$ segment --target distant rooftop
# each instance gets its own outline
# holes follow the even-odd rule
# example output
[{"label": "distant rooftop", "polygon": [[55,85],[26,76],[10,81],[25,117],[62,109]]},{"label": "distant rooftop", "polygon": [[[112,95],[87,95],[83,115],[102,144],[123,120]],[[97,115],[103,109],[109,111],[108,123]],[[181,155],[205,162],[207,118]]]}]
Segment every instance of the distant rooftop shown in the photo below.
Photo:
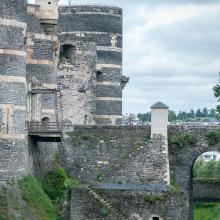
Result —
[{"label": "distant rooftop", "polygon": [[151,105],[151,109],[168,109],[169,107],[165,105],[165,104],[161,102],[159,102],[155,103],[152,107]]}]

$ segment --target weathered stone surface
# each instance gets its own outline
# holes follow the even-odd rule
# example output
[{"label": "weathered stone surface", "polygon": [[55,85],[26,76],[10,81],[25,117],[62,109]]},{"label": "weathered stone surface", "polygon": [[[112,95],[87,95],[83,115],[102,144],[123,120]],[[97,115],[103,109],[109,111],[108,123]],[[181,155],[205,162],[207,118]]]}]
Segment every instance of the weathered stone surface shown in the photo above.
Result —
[{"label": "weathered stone surface", "polygon": [[95,62],[96,58],[96,45],[93,43],[82,44],[81,42],[76,42],[75,47],[74,64],[60,63],[58,74],[58,83],[61,88],[61,95],[60,104],[62,109],[63,119],[65,121],[71,122],[74,124],[95,124],[95,112],[96,108],[95,97],[95,84],[96,66]]},{"label": "weathered stone surface", "polygon": [[[97,64],[97,73],[96,82],[104,82],[104,85],[96,85],[96,97],[103,97],[110,100],[114,97],[121,98],[122,94],[121,80],[122,74],[122,50],[121,52],[122,44],[122,10],[116,7],[102,6],[93,6],[89,5],[85,6],[74,6],[60,6],[60,15],[58,25],[59,38],[62,45],[68,44],[75,45],[78,40],[87,46],[87,42],[93,42],[97,47],[97,59],[94,64]],[[122,114],[122,105],[121,101],[114,102],[102,101],[97,100],[94,104],[97,108],[93,115],[106,115],[104,118],[96,118],[95,123],[100,124],[119,124],[121,120],[112,120],[112,116],[116,115],[121,116]],[[78,102],[75,102],[75,108],[77,108]],[[112,82],[116,82],[116,86],[112,85]],[[85,94],[89,99],[90,94]],[[105,118],[108,116],[109,114],[109,118]]]},{"label": "weathered stone surface", "polygon": [[80,178],[85,181],[92,182],[103,181],[101,182],[128,183],[160,183],[165,184],[166,172],[167,167],[166,164],[166,153],[162,142],[160,138],[156,138],[148,142],[150,127],[114,126],[116,127],[106,126],[94,126],[88,127],[78,126],[74,128],[74,133],[69,134],[71,137],[69,142],[64,142],[61,148],[64,152],[66,166],[69,174]]},{"label": "weathered stone surface", "polygon": [[[169,192],[157,191],[146,191],[124,190],[98,189],[94,189],[94,190],[100,198],[98,198],[93,195],[87,190],[72,190],[71,208],[70,212],[71,220],[79,219],[80,220],[100,220],[104,218],[110,220],[127,219],[135,213],[143,219],[152,219],[149,217],[155,216],[159,216],[163,219],[170,220],[186,220],[184,209],[182,206],[183,197],[180,195],[172,195],[172,192],[166,199],[166,193],[169,194]],[[161,195],[162,201],[148,202],[146,198],[150,195],[153,196]],[[108,210],[108,204],[110,208]]]}]

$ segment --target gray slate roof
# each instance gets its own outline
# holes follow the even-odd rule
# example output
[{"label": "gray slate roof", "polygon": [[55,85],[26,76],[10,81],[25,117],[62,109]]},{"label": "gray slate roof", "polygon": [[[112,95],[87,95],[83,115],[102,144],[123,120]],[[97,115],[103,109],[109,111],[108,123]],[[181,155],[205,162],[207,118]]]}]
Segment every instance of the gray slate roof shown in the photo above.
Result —
[{"label": "gray slate roof", "polygon": [[168,109],[169,107],[165,105],[165,104],[161,102],[159,102],[155,103],[152,107],[151,105],[151,109]]}]

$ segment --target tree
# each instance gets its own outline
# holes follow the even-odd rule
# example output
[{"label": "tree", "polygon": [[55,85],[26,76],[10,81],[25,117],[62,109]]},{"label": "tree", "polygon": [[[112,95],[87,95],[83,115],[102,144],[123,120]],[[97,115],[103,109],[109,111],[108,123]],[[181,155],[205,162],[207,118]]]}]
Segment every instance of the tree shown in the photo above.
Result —
[{"label": "tree", "polygon": [[[218,97],[218,102],[220,102],[220,86],[218,83],[215,87],[214,85],[213,92],[214,90],[214,95],[217,99]],[[218,114],[220,115],[220,105],[217,105],[216,109]]]},{"label": "tree", "polygon": [[190,112],[190,117],[193,118],[195,117],[195,113],[193,109],[191,109]]},{"label": "tree", "polygon": [[169,122],[176,120],[177,118],[175,111],[169,110],[169,113],[168,118]]},{"label": "tree", "polygon": [[205,109],[204,107],[202,113],[203,117],[208,117],[208,110],[205,106]]},{"label": "tree", "polygon": [[196,115],[194,116],[198,117],[202,117],[202,113],[200,108],[198,108],[196,112]]},{"label": "tree", "polygon": [[216,115],[216,110],[213,108],[212,108],[209,113],[209,117],[215,117]]}]

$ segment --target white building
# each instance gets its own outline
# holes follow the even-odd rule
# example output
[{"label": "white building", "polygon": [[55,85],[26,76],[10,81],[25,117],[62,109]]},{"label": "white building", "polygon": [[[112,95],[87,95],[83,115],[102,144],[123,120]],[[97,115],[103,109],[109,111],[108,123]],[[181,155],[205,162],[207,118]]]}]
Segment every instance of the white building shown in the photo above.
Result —
[{"label": "white building", "polygon": [[219,161],[220,159],[220,152],[214,151],[210,151],[212,152],[207,152],[201,155],[200,158],[205,159],[203,160],[207,162],[212,160]]}]

